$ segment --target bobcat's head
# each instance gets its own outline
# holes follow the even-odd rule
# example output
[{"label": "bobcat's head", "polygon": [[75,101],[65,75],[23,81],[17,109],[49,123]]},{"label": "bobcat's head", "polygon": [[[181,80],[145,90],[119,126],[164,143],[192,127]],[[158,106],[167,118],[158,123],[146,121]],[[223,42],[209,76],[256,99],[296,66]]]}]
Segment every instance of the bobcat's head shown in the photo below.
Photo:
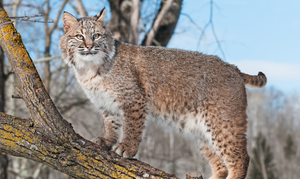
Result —
[{"label": "bobcat's head", "polygon": [[105,8],[96,15],[97,16],[91,17],[85,17],[78,19],[66,12],[64,12],[62,18],[64,26],[64,35],[60,39],[59,44],[59,48],[62,52],[62,56],[66,63],[70,66],[75,66],[81,68],[88,64],[95,65],[100,65],[106,62],[109,62],[113,57],[115,53],[114,39],[112,37],[111,33],[104,25]]}]

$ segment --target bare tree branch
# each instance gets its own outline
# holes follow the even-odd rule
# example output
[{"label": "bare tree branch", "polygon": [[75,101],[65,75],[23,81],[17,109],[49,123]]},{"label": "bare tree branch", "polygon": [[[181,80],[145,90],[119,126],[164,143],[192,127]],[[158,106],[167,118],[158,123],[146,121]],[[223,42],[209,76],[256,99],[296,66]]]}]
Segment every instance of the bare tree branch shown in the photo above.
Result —
[{"label": "bare tree branch", "polygon": [[136,45],[138,44],[138,40],[139,32],[138,28],[139,20],[139,0],[132,0],[131,15],[131,19],[130,23],[131,23],[130,29],[129,42]]},{"label": "bare tree branch", "polygon": [[[50,55],[51,39],[52,41],[51,36],[53,32],[56,28],[60,17],[63,10],[68,0],[64,0],[61,6],[54,22],[54,23],[50,29],[47,24],[44,25],[45,33],[46,31],[45,38],[45,48],[44,57],[48,57],[52,56]],[[51,77],[50,66],[50,62],[46,60],[44,68],[45,76],[44,82],[45,80],[45,86],[48,92],[50,93],[50,85]],[[51,10],[49,0],[47,0],[46,3],[47,5],[44,17],[44,18],[46,22],[49,18],[49,14]]]},{"label": "bare tree branch", "polygon": [[204,36],[204,34],[206,30],[209,26],[211,26],[212,32],[217,43],[219,49],[223,57],[223,60],[227,59],[226,58],[225,54],[221,46],[221,44],[217,36],[214,28],[213,19],[213,7],[214,5],[213,0],[211,0],[210,3],[210,17],[208,22],[204,27],[199,39],[198,43],[199,45],[199,43],[202,39]]},{"label": "bare tree branch", "polygon": [[195,27],[199,30],[200,30],[201,34],[203,34],[203,35],[202,39],[203,37],[204,47],[207,52],[208,50],[206,43],[206,39],[204,31],[201,27],[197,25],[195,21],[187,14],[183,13],[181,13],[182,16],[186,16]]},{"label": "bare tree branch", "polygon": [[75,0],[77,7],[77,9],[79,13],[81,16],[82,17],[86,17],[87,15],[87,13],[83,5],[81,0]]},{"label": "bare tree branch", "polygon": [[60,58],[62,56],[60,55],[56,55],[54,56],[43,58],[38,59],[33,62],[35,63],[39,63],[53,60],[54,59]]},{"label": "bare tree branch", "polygon": [[[29,19],[37,17],[41,17],[44,15],[32,15],[34,16],[29,16],[13,17],[6,18],[4,19],[8,19],[12,20],[4,23],[1,23],[0,25],[4,25],[10,23],[14,23],[18,21],[26,21],[33,22],[48,23],[53,23],[53,21],[52,20],[44,21],[35,20],[31,20]],[[2,18],[4,18],[3,16]]]},{"label": "bare tree branch", "polygon": [[164,16],[167,12],[171,6],[171,5],[173,1],[174,0],[166,0],[166,1],[162,9],[159,13],[154,21],[153,25],[148,34],[147,37],[145,44],[147,46],[151,45],[151,44],[158,29],[160,23]]},{"label": "bare tree branch", "polygon": [[[49,34],[51,34],[56,28],[59,21],[59,19],[65,6],[68,1],[69,0],[64,0],[63,3],[60,8],[56,18],[53,25],[52,26],[49,31]],[[49,0],[47,0],[47,4],[49,5],[48,7],[50,12],[50,9]],[[46,13],[49,15],[49,12]],[[47,19],[49,18],[48,16]]]}]

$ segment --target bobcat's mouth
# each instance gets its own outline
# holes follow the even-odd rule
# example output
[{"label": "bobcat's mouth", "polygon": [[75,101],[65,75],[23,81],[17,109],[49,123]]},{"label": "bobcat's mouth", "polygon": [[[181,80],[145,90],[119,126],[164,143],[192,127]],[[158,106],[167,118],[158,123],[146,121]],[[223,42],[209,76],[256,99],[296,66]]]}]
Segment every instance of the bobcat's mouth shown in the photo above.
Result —
[{"label": "bobcat's mouth", "polygon": [[95,55],[99,52],[92,52],[88,51],[90,52],[81,52],[80,55],[84,56]]}]

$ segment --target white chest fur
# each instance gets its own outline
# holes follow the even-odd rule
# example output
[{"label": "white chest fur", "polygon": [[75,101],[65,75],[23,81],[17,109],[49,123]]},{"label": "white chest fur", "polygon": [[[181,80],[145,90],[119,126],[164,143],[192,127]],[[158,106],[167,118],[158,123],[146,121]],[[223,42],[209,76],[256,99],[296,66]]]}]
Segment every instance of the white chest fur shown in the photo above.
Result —
[{"label": "white chest fur", "polygon": [[83,89],[85,93],[92,103],[95,105],[97,109],[105,110],[113,114],[121,115],[122,112],[121,112],[120,108],[121,104],[116,101],[116,97],[108,91],[102,87],[100,86],[94,89],[88,89],[83,86]]},{"label": "white chest fur", "polygon": [[122,112],[120,108],[121,104],[117,102],[117,98],[115,94],[112,93],[109,89],[104,86],[105,82],[103,78],[95,73],[95,69],[89,68],[87,70],[83,72],[77,69],[75,69],[76,76],[79,83],[83,89],[86,95],[95,107],[100,110],[104,110],[113,114],[120,115],[122,115]]}]

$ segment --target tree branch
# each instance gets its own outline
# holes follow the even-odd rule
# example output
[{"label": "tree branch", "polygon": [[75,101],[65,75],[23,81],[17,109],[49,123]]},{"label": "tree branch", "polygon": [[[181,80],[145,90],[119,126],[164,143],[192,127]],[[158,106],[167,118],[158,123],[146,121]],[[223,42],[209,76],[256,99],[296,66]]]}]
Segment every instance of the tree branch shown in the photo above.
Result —
[{"label": "tree branch", "polygon": [[77,135],[77,140],[70,142],[59,144],[55,144],[48,138],[43,135],[43,133],[37,132],[32,119],[24,119],[2,113],[0,113],[0,138],[1,136],[0,145],[0,151],[3,153],[16,156],[23,157],[45,164],[59,171],[66,173],[71,176],[77,178],[120,178],[124,177],[133,178],[147,176],[147,177],[178,178],[173,175],[167,174],[137,160],[130,160],[122,158],[113,152],[104,150],[97,145]]},{"label": "tree branch", "polygon": [[83,5],[81,0],[75,0],[77,7],[77,9],[79,13],[81,16],[82,17],[86,17],[87,15],[87,13]]},{"label": "tree branch", "polygon": [[209,25],[211,26],[212,32],[215,39],[217,43],[219,49],[223,57],[223,60],[227,59],[226,58],[225,54],[221,46],[221,44],[217,36],[214,28],[213,19],[213,7],[214,5],[213,0],[210,0],[210,17],[208,22],[204,27],[200,36],[200,37],[198,41],[198,45],[204,36],[204,34]]},{"label": "tree branch", "polygon": [[54,22],[53,26],[50,28],[49,33],[50,34],[56,29],[60,16],[61,15],[63,10],[65,6],[68,1],[69,0],[64,0],[62,5],[60,9],[59,10],[58,14],[55,21]]},{"label": "tree branch", "polygon": [[139,17],[139,0],[132,0],[131,15],[131,19],[130,23],[131,23],[130,29],[129,40],[130,43],[137,45],[138,43],[139,29],[138,31]]},{"label": "tree branch", "polygon": [[145,44],[147,46],[151,45],[151,44],[158,29],[160,23],[164,16],[167,12],[171,6],[171,5],[173,1],[174,0],[166,0],[166,1],[163,7],[157,16],[153,24],[153,25],[148,34],[147,37]]},{"label": "tree branch", "polygon": [[38,63],[50,61],[54,59],[60,58],[61,56],[61,54],[53,56],[52,56],[38,59],[34,61],[34,63]]}]

